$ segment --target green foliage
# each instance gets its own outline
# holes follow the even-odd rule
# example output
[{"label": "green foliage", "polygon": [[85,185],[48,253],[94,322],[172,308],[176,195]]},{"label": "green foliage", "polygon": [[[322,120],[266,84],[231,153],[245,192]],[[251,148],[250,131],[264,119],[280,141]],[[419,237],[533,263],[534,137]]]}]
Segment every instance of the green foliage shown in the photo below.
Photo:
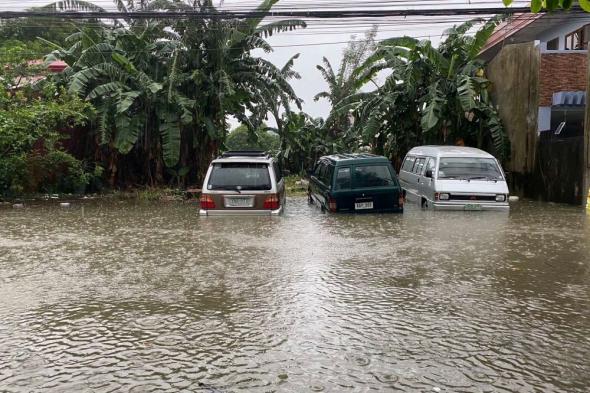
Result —
[{"label": "green foliage", "polygon": [[400,37],[382,41],[375,52],[359,69],[357,74],[366,70],[385,69],[390,72],[382,86],[370,93],[360,93],[350,96],[336,105],[331,116],[339,116],[351,112],[356,120],[348,132],[350,138],[358,138],[358,145],[398,160],[411,147],[424,143],[453,144],[459,142],[489,150],[500,158],[508,157],[508,141],[498,115],[490,99],[488,89],[490,83],[485,77],[484,64],[476,57],[502,18],[489,19],[473,36],[467,33],[482,20],[469,21],[446,31],[447,38],[435,49],[428,40],[420,41],[410,37]]},{"label": "green foliage", "polygon": [[261,150],[271,152],[277,152],[280,147],[280,143],[279,136],[274,132],[265,130],[266,126],[264,126],[252,134],[245,125],[241,125],[229,133],[225,142],[225,147],[229,150]]},{"label": "green foliage", "polygon": [[[68,90],[92,103],[98,112],[98,141],[111,152],[105,169],[112,181],[123,173],[118,163],[122,156],[133,156],[144,172],[145,180],[150,184],[162,181],[165,175],[169,182],[179,182],[179,170],[184,167],[192,168],[184,175],[198,177],[223,144],[228,134],[227,117],[234,117],[252,130],[258,128],[270,113],[277,119],[281,112],[289,113],[291,103],[301,104],[287,80],[298,77],[292,68],[297,54],[282,68],[252,54],[257,48],[267,52],[273,49],[265,39],[274,34],[305,27],[304,21],[288,20],[263,25],[261,19],[230,20],[215,19],[149,20],[128,18],[123,25],[83,28],[65,39],[65,45],[52,45],[55,50],[47,59],[59,58],[70,65],[69,69],[58,77]],[[181,8],[211,13],[216,11],[211,1],[185,3],[176,1],[156,0],[139,2],[117,1],[118,8],[125,11],[144,10],[173,11]],[[278,0],[264,0],[257,9],[269,10]],[[88,3],[67,1],[67,7],[87,7]],[[55,4],[52,9],[60,9],[61,5]]]},{"label": "green foliage", "polygon": [[298,113],[291,113],[283,117],[284,129],[281,143],[283,147],[279,153],[278,157],[284,168],[289,170],[293,173],[305,174],[306,171],[312,167],[319,157],[330,154],[347,150],[348,145],[343,137],[335,137],[331,136],[329,130],[322,119],[315,119],[302,112]]},{"label": "green foliage", "polygon": [[[335,72],[329,60],[325,56],[323,59],[323,64],[315,66],[320,72],[323,78],[328,85],[328,90],[318,93],[314,98],[315,102],[321,99],[327,99],[335,107],[348,97],[354,94],[376,74],[377,69],[369,69],[363,72],[359,72],[359,68],[369,55],[375,48],[375,39],[377,31],[377,27],[375,25],[372,29],[366,32],[363,39],[357,40],[354,35],[343,53],[343,57],[337,72]],[[325,126],[330,128],[330,134],[335,137],[343,134],[350,125],[348,114],[343,113],[330,116]]]},{"label": "green foliage", "polygon": [[[549,11],[559,10],[557,9],[567,10],[571,9],[573,5],[577,3],[585,12],[590,12],[590,0],[580,0],[576,1],[568,0],[531,0],[531,11],[536,13],[541,11],[545,9]],[[504,6],[510,6],[513,2],[513,0],[503,0]]]},{"label": "green foliage", "polygon": [[63,91],[58,90],[54,85],[49,84],[32,96],[21,92],[11,95],[4,89],[0,87],[0,132],[0,195],[14,196],[25,193],[52,192],[83,192],[86,185],[92,180],[93,176],[85,171],[83,163],[61,149],[60,143],[65,137],[62,132],[71,128],[84,126],[93,117],[93,107],[77,98],[69,96]]},{"label": "green foliage", "polygon": [[285,185],[288,196],[303,196],[307,195],[308,188],[308,184],[301,176],[297,175],[290,175],[285,177]]}]

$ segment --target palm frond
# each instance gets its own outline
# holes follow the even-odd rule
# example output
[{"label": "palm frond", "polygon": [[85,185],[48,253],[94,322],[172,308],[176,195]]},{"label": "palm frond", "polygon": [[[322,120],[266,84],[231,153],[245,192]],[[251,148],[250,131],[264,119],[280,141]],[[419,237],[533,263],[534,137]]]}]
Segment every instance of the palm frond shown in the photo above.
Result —
[{"label": "palm frond", "polygon": [[90,100],[94,99],[98,97],[103,97],[118,94],[126,90],[126,86],[120,82],[114,81],[116,82],[111,82],[100,85],[95,88],[88,94],[86,98]]},{"label": "palm frond", "polygon": [[274,34],[279,33],[295,30],[299,28],[306,28],[307,26],[306,22],[302,20],[294,19],[290,19],[270,23],[260,26],[255,29],[254,34],[266,38],[270,37]]},{"label": "palm frond", "polygon": [[496,28],[502,21],[506,19],[506,15],[498,15],[488,20],[482,28],[476,32],[471,44],[467,51],[470,59],[476,58],[494,32]]},{"label": "palm frond", "polygon": [[36,9],[40,9],[46,11],[52,12],[69,11],[82,11],[101,12],[105,12],[105,9],[93,3],[81,0],[62,0],[56,2],[45,5],[40,7],[36,7]]}]

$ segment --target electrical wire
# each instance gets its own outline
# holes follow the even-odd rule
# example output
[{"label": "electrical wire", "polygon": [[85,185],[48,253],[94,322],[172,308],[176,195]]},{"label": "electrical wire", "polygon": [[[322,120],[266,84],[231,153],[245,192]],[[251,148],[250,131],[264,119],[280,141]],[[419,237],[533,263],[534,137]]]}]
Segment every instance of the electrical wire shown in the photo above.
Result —
[{"label": "electrical wire", "polygon": [[197,10],[165,11],[136,11],[132,12],[92,11],[65,11],[55,12],[39,10],[23,11],[0,11],[0,19],[4,19],[28,17],[54,17],[58,14],[60,18],[69,19],[85,19],[90,18],[113,19],[152,19],[156,18],[167,19],[254,19],[269,17],[337,19],[350,18],[379,18],[399,16],[405,17],[412,16],[447,16],[470,15],[512,14],[520,12],[527,12],[529,8],[497,8],[486,7],[482,8],[465,8],[459,9],[437,8],[404,9],[332,10],[308,11],[291,10],[249,11],[203,11]]}]

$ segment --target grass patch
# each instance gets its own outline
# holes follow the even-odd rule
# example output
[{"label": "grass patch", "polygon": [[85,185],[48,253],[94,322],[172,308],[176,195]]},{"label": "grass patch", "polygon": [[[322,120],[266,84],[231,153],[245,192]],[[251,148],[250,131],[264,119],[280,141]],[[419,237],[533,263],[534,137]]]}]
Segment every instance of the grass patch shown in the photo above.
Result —
[{"label": "grass patch", "polygon": [[308,185],[308,181],[304,179],[300,176],[295,175],[285,176],[285,184],[287,195],[292,196],[302,196],[307,194]]}]

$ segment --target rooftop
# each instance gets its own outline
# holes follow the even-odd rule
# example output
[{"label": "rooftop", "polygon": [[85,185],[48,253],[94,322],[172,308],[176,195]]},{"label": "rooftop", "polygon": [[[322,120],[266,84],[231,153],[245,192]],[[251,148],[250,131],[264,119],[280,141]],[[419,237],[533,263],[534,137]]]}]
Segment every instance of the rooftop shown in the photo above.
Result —
[{"label": "rooftop", "polygon": [[388,159],[384,157],[368,153],[340,153],[342,154],[337,154],[321,157],[337,163],[349,162],[359,160],[368,161],[366,160],[373,161],[388,161]]},{"label": "rooftop", "polygon": [[272,156],[268,153],[263,151],[253,150],[243,151],[228,151],[221,154],[214,162],[253,162],[269,162],[272,160]]},{"label": "rooftop", "polygon": [[476,148],[459,146],[437,146],[433,145],[431,146],[422,146],[416,147],[410,150],[409,154],[422,155],[426,156],[441,157],[450,157],[471,156],[489,158],[493,158],[492,155],[482,150]]},{"label": "rooftop", "polygon": [[575,20],[583,21],[586,17],[590,20],[590,15],[578,9],[575,9],[568,12],[536,13],[520,13],[503,22],[497,26],[494,32],[480,53],[480,56],[485,60],[489,61],[499,52],[504,45],[511,44],[530,42],[537,40],[542,33],[550,29],[564,25],[568,22],[577,21]]}]

